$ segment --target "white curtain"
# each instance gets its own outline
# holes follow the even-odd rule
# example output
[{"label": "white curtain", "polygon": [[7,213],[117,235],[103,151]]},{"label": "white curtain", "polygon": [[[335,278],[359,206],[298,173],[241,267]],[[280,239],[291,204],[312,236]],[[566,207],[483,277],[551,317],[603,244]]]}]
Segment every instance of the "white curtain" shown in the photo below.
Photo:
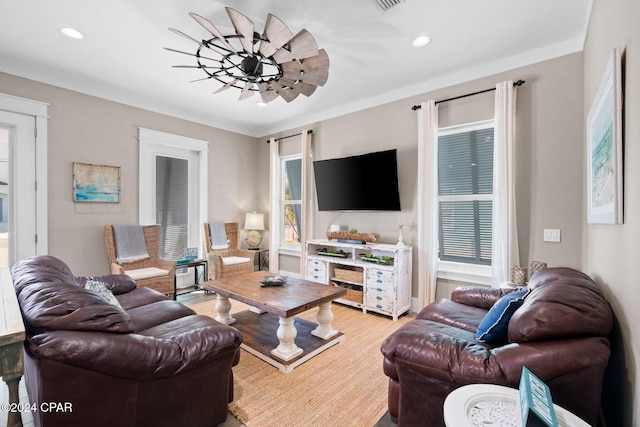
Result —
[{"label": "white curtain", "polygon": [[279,256],[278,252],[279,244],[279,233],[281,214],[279,208],[280,187],[281,173],[281,168],[279,152],[279,141],[274,138],[270,138],[270,145],[270,216],[270,236],[269,251],[270,255],[269,260],[269,271],[277,274],[279,271]]},{"label": "white curtain", "polygon": [[436,289],[438,254],[438,232],[437,147],[438,119],[438,109],[434,100],[421,103],[421,108],[417,110],[418,114],[418,240],[417,250],[418,264],[418,302],[421,309],[435,300]]},{"label": "white curtain", "polygon": [[493,180],[493,215],[492,258],[491,279],[493,287],[499,287],[501,283],[510,280],[510,265],[519,265],[519,253],[516,218],[515,181],[515,133],[516,89],[511,80],[496,84],[495,103],[494,167]]},{"label": "white curtain", "polygon": [[300,258],[300,268],[301,276],[303,276],[306,268],[306,241],[313,236],[313,219],[312,193],[310,185],[311,181],[312,145],[312,132],[303,129],[301,139],[301,175],[302,181],[301,204],[301,224],[298,224],[299,228],[301,249]]}]

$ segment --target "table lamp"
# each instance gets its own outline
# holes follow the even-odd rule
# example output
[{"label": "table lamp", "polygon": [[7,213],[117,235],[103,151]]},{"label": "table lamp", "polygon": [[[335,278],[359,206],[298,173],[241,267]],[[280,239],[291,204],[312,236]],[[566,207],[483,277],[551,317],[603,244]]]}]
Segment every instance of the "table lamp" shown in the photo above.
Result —
[{"label": "table lamp", "polygon": [[247,236],[245,240],[250,249],[257,250],[262,240],[262,238],[258,230],[264,230],[264,214],[255,212],[250,213],[246,213],[244,229],[248,230]]}]

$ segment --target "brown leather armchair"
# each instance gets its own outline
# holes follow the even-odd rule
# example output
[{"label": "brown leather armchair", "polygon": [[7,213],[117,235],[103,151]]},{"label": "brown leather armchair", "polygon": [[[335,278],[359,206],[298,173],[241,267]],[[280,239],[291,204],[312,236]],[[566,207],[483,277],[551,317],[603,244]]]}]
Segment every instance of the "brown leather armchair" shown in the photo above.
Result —
[{"label": "brown leather armchair", "polygon": [[613,325],[613,315],[609,305],[593,281],[586,275],[573,269],[557,267],[541,270],[534,275],[529,283],[530,292],[508,322],[508,343],[492,345],[476,341],[476,332],[480,323],[490,309],[500,298],[512,290],[464,287],[454,290],[450,300],[442,299],[427,306],[411,321],[401,327],[383,342],[381,349],[384,356],[383,371],[389,377],[388,404],[390,416],[397,418],[399,426],[444,426],[443,411],[444,400],[451,391],[466,384],[482,383],[495,384],[517,388],[523,366],[527,366],[550,387],[553,401],[596,427],[598,423],[604,371],[610,355],[609,335]]},{"label": "brown leather armchair", "polygon": [[[120,427],[152,426],[157,427],[210,427],[224,422],[228,413],[228,404],[233,398],[233,367],[239,361],[242,336],[236,329],[222,324],[207,316],[198,315],[189,308],[150,288],[140,287],[127,275],[110,275],[90,278],[74,276],[64,262],[51,256],[38,256],[17,262],[12,269],[12,277],[25,325],[26,335],[24,358],[25,383],[30,403],[38,408],[50,402],[64,404],[62,411],[33,411],[35,427],[65,427],[69,426]],[[100,293],[84,287],[89,280],[95,285],[111,292]],[[103,299],[104,295],[115,296],[117,304],[111,298]]]}]

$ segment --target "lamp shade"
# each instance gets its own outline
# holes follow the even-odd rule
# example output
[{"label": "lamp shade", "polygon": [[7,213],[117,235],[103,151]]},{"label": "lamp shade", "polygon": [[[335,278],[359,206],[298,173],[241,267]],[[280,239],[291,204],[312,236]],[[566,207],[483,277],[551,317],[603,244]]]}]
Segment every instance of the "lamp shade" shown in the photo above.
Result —
[{"label": "lamp shade", "polygon": [[245,223],[244,228],[246,230],[264,230],[264,214],[260,213],[252,212],[254,213],[246,213]]}]

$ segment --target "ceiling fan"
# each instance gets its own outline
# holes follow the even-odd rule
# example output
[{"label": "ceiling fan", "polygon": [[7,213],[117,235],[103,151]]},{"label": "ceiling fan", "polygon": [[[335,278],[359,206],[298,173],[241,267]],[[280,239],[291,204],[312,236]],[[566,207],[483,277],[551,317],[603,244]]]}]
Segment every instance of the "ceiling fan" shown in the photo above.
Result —
[{"label": "ceiling fan", "polygon": [[239,101],[248,98],[258,91],[264,103],[268,103],[279,96],[287,102],[292,102],[300,93],[308,97],[314,93],[318,86],[323,86],[328,79],[329,57],[324,49],[319,49],[313,36],[305,29],[294,35],[281,20],[272,14],[268,14],[263,34],[255,32],[253,23],[247,16],[232,8],[226,7],[227,13],[237,34],[223,35],[210,20],[194,13],[188,14],[210,33],[211,38],[199,40],[171,27],[169,30],[197,44],[197,50],[193,53],[170,48],[164,48],[171,51],[196,57],[196,65],[175,65],[174,68],[200,68],[206,73],[206,77],[194,81],[214,79],[223,85],[213,93],[218,93],[233,87],[241,90]]}]

